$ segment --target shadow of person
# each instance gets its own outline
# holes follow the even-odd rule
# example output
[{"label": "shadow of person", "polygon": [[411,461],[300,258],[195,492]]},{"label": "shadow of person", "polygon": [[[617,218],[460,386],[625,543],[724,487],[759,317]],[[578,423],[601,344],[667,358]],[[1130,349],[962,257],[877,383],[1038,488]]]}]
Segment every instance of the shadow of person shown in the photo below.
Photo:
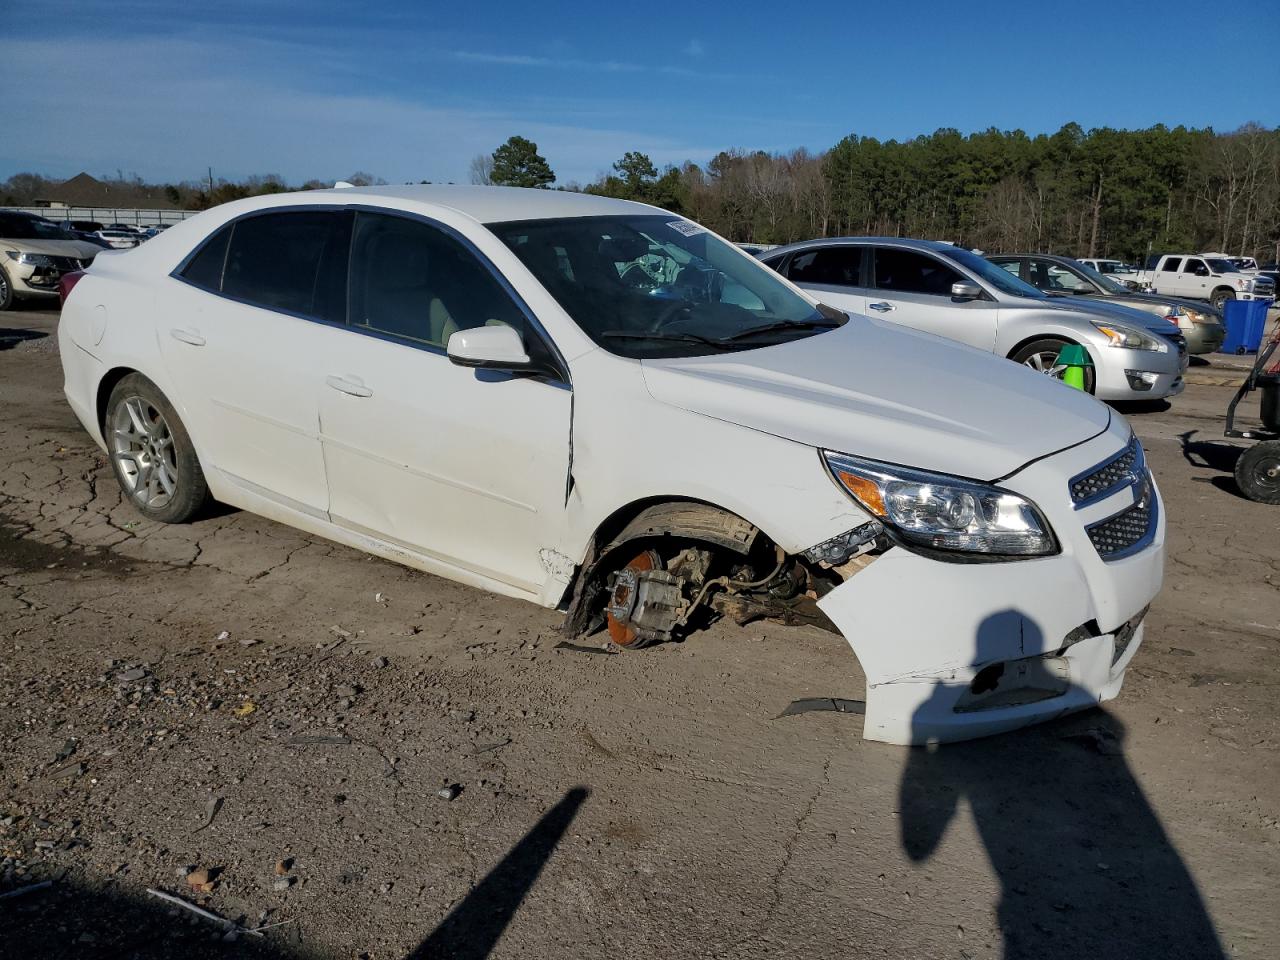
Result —
[{"label": "shadow of person", "polygon": [[[963,799],[971,810],[978,834],[1001,887],[997,918],[1007,960],[1064,960],[1122,958],[1221,960],[1226,957],[1194,881],[1129,768],[1122,752],[1126,728],[1107,711],[1095,710],[1086,715],[983,740],[911,748],[901,781],[899,798],[901,842],[912,862],[924,862],[934,854]],[[939,683],[913,716],[913,730],[937,730],[939,711],[950,714],[957,692]],[[990,632],[979,627],[975,667],[990,664],[994,658],[982,642]],[[1068,687],[1063,698],[1082,692],[1079,687]],[[1009,616],[1009,610],[983,623]]]},{"label": "shadow of person", "polygon": [[413,960],[448,958],[455,960],[484,960],[494,948],[589,794],[587,788],[575,787],[566,793],[459,903],[409,956]]},{"label": "shadow of person", "polygon": [[1191,430],[1178,435],[1182,454],[1188,464],[1198,467],[1205,467],[1230,473],[1234,470],[1235,464],[1242,452],[1241,447],[1225,442],[1217,442],[1193,439],[1199,431]]}]

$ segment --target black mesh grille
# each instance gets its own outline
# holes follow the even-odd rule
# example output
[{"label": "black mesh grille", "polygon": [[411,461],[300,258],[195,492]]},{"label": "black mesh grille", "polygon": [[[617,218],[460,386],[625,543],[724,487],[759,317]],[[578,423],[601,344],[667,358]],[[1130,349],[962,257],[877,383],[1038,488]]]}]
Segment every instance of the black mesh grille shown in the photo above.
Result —
[{"label": "black mesh grille", "polygon": [[1154,501],[1149,489],[1140,500],[1128,509],[1087,529],[1088,536],[1098,552],[1103,559],[1115,558],[1128,552],[1143,541],[1154,522]]},{"label": "black mesh grille", "polygon": [[1140,466],[1141,450],[1136,438],[1131,440],[1127,448],[1115,457],[1091,471],[1072,480],[1070,487],[1073,502],[1078,504],[1102,498],[1112,491],[1133,481],[1136,466]]},{"label": "black mesh grille", "polygon": [[50,256],[53,268],[61,272],[68,272],[87,268],[92,263],[93,257],[83,259],[61,256]]}]

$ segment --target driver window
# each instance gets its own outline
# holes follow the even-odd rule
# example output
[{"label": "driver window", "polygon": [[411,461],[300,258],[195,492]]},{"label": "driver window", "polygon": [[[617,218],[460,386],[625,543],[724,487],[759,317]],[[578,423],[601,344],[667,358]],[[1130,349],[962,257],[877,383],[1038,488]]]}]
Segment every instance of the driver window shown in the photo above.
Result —
[{"label": "driver window", "polygon": [[1204,262],[1198,259],[1189,258],[1186,263],[1183,269],[1183,274],[1196,275],[1207,275],[1208,272]]},{"label": "driver window", "polygon": [[486,267],[455,238],[429,224],[389,215],[358,213],[350,253],[350,325],[435,347],[445,348],[450,335],[457,330],[502,323],[516,328],[529,343],[524,314]]},{"label": "driver window", "polygon": [[898,292],[930,295],[951,298],[951,285],[967,279],[939,261],[911,250],[885,247],[878,247],[875,254],[875,284],[878,289]]}]

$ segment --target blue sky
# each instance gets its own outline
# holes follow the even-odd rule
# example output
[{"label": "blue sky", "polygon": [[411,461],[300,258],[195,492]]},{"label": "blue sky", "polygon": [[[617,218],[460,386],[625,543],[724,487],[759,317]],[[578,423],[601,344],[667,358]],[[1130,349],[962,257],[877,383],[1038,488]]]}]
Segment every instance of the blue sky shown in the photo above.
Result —
[{"label": "blue sky", "polygon": [[217,177],[277,173],[293,183],[365,170],[390,180],[467,181],[469,159],[518,133],[536,141],[563,183],[592,181],[628,149],[645,151],[660,165],[690,159],[702,163],[723,148],[822,150],[848,133],[903,139],[946,126],[968,132],[989,127],[1045,132],[1073,120],[1085,126],[1144,127],[1158,122],[1230,130],[1247,121],[1280,124],[1280,9],[1271,2],[1022,3],[748,2],[572,4],[547,0],[420,3],[125,0],[0,0],[0,80],[8,109],[22,109],[0,125],[0,179],[25,169],[60,176],[121,170],[152,180],[198,179],[211,164]]}]

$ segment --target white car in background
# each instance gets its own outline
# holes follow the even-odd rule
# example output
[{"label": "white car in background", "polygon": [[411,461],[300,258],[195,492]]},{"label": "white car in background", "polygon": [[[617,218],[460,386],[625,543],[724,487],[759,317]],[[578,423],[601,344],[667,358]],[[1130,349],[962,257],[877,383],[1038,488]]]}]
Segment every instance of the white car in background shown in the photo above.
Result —
[{"label": "white car in background", "polygon": [[144,238],[139,234],[132,230],[104,228],[95,232],[95,236],[107,243],[112,249],[131,249],[140,245]]},{"label": "white car in background", "polygon": [[562,610],[573,636],[602,627],[624,649],[681,637],[716,615],[816,623],[844,634],[867,674],[865,736],[905,744],[987,735],[1079,710],[1115,696],[1142,637],[1144,613],[1162,583],[1165,525],[1160,497],[1127,422],[1090,396],[984,352],[824,306],[728,242],[677,215],[647,205],[575,193],[484,187],[386,186],[265,196],[221,205],[173,227],[128,256],[102,256],[87,274],[65,279],[60,341],[67,401],[105,452],[129,503],[152,521],[189,521],[210,497],[441,576]]},{"label": "white car in background", "polygon": [[1142,280],[1136,267],[1118,260],[1085,258],[1077,261],[1081,263],[1107,278],[1135,292],[1140,292],[1148,288],[1149,284]]}]

